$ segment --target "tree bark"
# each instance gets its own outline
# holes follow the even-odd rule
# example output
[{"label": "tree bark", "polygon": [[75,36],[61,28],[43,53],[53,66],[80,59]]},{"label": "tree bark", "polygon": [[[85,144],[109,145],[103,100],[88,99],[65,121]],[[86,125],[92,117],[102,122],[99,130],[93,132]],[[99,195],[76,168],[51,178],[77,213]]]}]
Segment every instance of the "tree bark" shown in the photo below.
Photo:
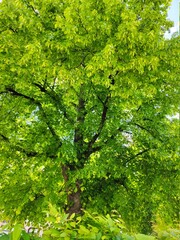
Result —
[{"label": "tree bark", "polygon": [[76,189],[72,188],[69,186],[68,185],[68,172],[69,168],[65,165],[62,165],[62,172],[66,187],[65,186],[65,190],[67,194],[67,205],[65,207],[65,212],[69,214],[70,217],[73,213],[78,213],[80,214],[82,212],[81,207],[82,209],[81,200],[81,194],[80,181],[78,180],[76,180]]},{"label": "tree bark", "polygon": [[68,193],[68,209],[66,211],[69,215],[69,216],[73,214],[74,213],[80,214],[82,212],[81,207],[82,209],[81,200],[81,192],[80,183],[77,179],[76,184],[76,189],[77,187],[76,191],[71,192],[73,193]]}]

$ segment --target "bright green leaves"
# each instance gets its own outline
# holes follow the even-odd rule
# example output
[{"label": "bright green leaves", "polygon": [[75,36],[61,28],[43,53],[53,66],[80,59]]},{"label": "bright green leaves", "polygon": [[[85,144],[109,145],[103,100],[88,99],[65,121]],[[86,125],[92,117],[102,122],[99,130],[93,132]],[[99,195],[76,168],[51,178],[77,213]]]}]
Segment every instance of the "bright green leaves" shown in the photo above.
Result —
[{"label": "bright green leaves", "polygon": [[95,239],[93,240],[102,239],[118,239],[118,237],[121,237],[121,230],[126,231],[126,228],[124,223],[121,218],[117,213],[103,217],[103,216],[96,214],[91,214],[87,212],[86,211],[83,217],[72,215],[68,220],[67,215],[63,215],[62,213],[52,213],[52,212],[51,208],[49,213],[50,217],[46,219],[51,223],[52,228],[45,230],[43,235],[43,239],[60,239],[58,238],[70,240],[74,238],[83,239]]},{"label": "bright green leaves", "polygon": [[[0,63],[1,71],[0,102],[1,106],[0,137],[2,141],[1,154],[1,170],[0,203],[5,215],[18,219],[28,218],[37,222],[42,221],[49,202],[64,209],[67,202],[67,195],[77,192],[76,180],[80,180],[82,207],[106,213],[115,208],[119,210],[126,221],[136,229],[148,232],[155,212],[161,212],[165,215],[165,208],[171,209],[166,217],[173,218],[176,214],[171,210],[176,208],[178,156],[177,149],[177,139],[178,125],[177,121],[168,120],[168,116],[172,116],[178,112],[179,50],[179,37],[168,40],[163,39],[163,33],[170,25],[166,18],[167,1],[125,1],[113,0],[89,1],[85,0],[63,1],[8,1],[4,0],[1,4],[0,20],[1,38]],[[87,226],[82,225],[78,231],[84,236],[91,233]],[[114,223],[108,218],[98,220],[108,224],[113,232]],[[58,238],[60,232],[54,231],[47,236]],[[69,229],[60,236],[68,238]],[[171,204],[167,203],[171,188]],[[176,179],[172,188],[170,184],[173,178]],[[66,166],[67,172],[62,172],[62,166]],[[99,238],[107,237],[100,233]],[[93,231],[97,231],[95,225]]]},{"label": "bright green leaves", "polygon": [[14,240],[20,240],[22,229],[22,225],[17,224],[16,226],[15,224],[15,226],[12,233],[11,239]]}]

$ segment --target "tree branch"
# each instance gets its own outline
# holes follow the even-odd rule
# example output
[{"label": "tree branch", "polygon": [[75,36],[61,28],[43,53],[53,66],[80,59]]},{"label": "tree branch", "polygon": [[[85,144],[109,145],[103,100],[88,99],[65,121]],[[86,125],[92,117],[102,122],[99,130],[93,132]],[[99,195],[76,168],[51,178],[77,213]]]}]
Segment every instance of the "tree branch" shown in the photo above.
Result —
[{"label": "tree branch", "polygon": [[133,159],[135,159],[137,157],[142,155],[150,150],[151,149],[145,149],[141,151],[130,158],[125,162],[127,163]]},{"label": "tree branch", "polygon": [[114,79],[118,74],[119,72],[118,69],[114,75],[110,74],[109,77],[109,78],[111,82],[110,83],[111,85],[115,85],[115,79]]},{"label": "tree branch", "polygon": [[[134,123],[134,125],[138,127],[143,130],[144,130],[149,133],[152,137],[156,138],[155,134],[150,130],[143,126],[137,123]],[[162,142],[163,142],[159,137],[158,139]]]},{"label": "tree branch", "polygon": [[31,151],[27,151],[27,150],[19,146],[15,146],[15,148],[18,152],[19,151],[23,153],[28,157],[34,157],[38,155],[38,152]]},{"label": "tree branch", "polygon": [[107,114],[108,108],[108,106],[107,105],[110,97],[108,96],[107,96],[103,104],[103,108],[101,116],[101,120],[99,126],[99,127],[96,134],[94,135],[88,144],[88,149],[92,149],[92,147],[95,142],[100,135],[105,124]]},{"label": "tree branch", "polygon": [[11,87],[7,87],[5,88],[7,92],[8,92],[12,95],[22,97],[31,101],[34,103],[39,104],[38,101],[37,101],[33,98],[18,92],[14,89]]},{"label": "tree branch", "polygon": [[5,136],[2,134],[0,134],[1,137],[4,141],[9,142],[9,139]]},{"label": "tree branch", "polygon": [[[60,142],[60,140],[58,136],[55,131],[51,125],[51,124],[43,108],[41,103],[37,100],[32,97],[30,97],[26,95],[16,91],[16,90],[11,87],[6,87],[6,91],[15,96],[20,97],[21,97],[30,101],[37,105],[41,111],[43,118],[44,116],[45,122],[47,125],[51,133],[56,140]],[[60,146],[63,144],[61,143],[58,145]]]},{"label": "tree branch", "polygon": [[[127,132],[123,130],[122,127],[119,127],[114,134],[112,134],[104,143],[103,141],[103,145],[97,146],[93,148],[93,145],[96,141],[100,135],[105,124],[107,114],[108,110],[108,104],[110,97],[108,94],[104,102],[98,97],[98,98],[103,105],[103,108],[101,117],[101,121],[98,128],[97,132],[88,143],[87,145],[87,149],[84,151],[84,155],[87,157],[88,157],[93,153],[102,149],[104,145],[106,145],[109,141],[113,139],[117,136],[118,132]],[[118,73],[117,71],[116,76]],[[111,80],[111,77],[110,78]]]},{"label": "tree branch", "polygon": [[144,130],[151,134],[151,131],[143,126],[139,125],[141,124],[135,123],[134,122],[135,125],[143,130]]},{"label": "tree branch", "polygon": [[32,9],[34,14],[37,16],[39,15],[38,9],[37,11],[31,4],[26,1],[25,2],[25,3],[27,7],[28,8]]},{"label": "tree branch", "polygon": [[33,83],[34,86],[38,87],[41,92],[45,93],[55,102],[57,109],[62,111],[65,118],[71,123],[73,123],[73,121],[68,115],[66,111],[66,110],[62,104],[60,105],[61,100],[57,94],[53,91],[53,88],[50,93],[47,88],[46,88],[39,83]]},{"label": "tree branch", "polygon": [[108,144],[108,142],[114,139],[115,139],[116,135],[117,137],[118,132],[124,132],[130,134],[130,132],[125,131],[120,127],[119,127],[114,134],[113,134],[107,139],[101,144],[103,145],[99,145],[95,147],[94,148],[92,144],[91,146],[89,145],[87,149],[84,153],[85,156],[88,157],[93,153],[100,150],[106,145]]},{"label": "tree branch", "polygon": [[102,144],[108,144],[109,141],[112,140],[117,136],[118,132],[122,132],[130,134],[130,133],[124,130],[120,127],[119,127],[114,134],[113,134]]},{"label": "tree branch", "polygon": [[79,94],[79,98],[78,105],[76,109],[77,112],[76,123],[74,134],[74,144],[76,148],[77,155],[78,161],[79,159],[79,164],[82,165],[83,163],[83,150],[84,146],[83,135],[84,134],[82,128],[83,127],[86,113],[85,109],[85,105],[84,92],[83,85],[81,85]]},{"label": "tree branch", "polygon": [[26,150],[20,146],[15,146],[11,145],[11,143],[8,137],[7,137],[2,134],[0,134],[0,136],[4,141],[8,142],[11,146],[11,148],[13,148],[18,151],[25,153],[28,157],[33,157],[37,155],[39,154],[36,152],[30,151],[32,152],[30,152]]}]

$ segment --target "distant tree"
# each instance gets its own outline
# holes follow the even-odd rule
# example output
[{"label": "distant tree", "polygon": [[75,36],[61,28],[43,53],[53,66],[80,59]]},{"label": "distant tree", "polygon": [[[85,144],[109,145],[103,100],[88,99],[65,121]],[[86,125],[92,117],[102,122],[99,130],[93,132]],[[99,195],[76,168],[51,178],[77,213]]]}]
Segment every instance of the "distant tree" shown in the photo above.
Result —
[{"label": "distant tree", "polygon": [[178,112],[179,70],[179,36],[170,40],[164,39],[164,33],[172,24],[166,20],[167,11],[170,1],[166,0],[151,1],[121,0],[48,0],[44,1],[12,0],[3,0],[0,4],[0,107],[1,111],[0,128],[1,147],[0,152],[0,208],[3,214],[12,220],[27,219],[41,222],[49,203],[57,205],[70,214],[81,213],[81,208],[104,213],[116,209],[129,224],[143,231],[148,231],[151,222],[157,213],[167,220],[178,218],[178,155],[177,151],[178,139],[178,120],[169,118]]}]

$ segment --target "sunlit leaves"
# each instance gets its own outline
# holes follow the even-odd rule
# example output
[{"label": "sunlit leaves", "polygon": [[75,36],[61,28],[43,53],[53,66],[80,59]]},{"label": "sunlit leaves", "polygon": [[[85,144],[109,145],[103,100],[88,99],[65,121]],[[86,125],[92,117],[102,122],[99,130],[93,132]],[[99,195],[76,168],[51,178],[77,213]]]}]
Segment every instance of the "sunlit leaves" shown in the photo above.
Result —
[{"label": "sunlit leaves", "polygon": [[[2,141],[1,154],[1,177],[0,202],[5,215],[23,219],[27,217],[37,221],[42,221],[44,212],[47,208],[49,202],[64,209],[67,204],[66,195],[77,192],[76,180],[80,181],[81,197],[83,207],[106,213],[115,208],[122,212],[123,217],[136,228],[145,231],[149,228],[154,212],[159,212],[167,206],[170,218],[175,215],[171,209],[176,205],[178,157],[177,147],[178,137],[178,122],[170,118],[178,113],[179,71],[179,36],[169,40],[164,39],[163,34],[170,25],[166,18],[168,1],[124,1],[114,0],[88,1],[84,0],[64,1],[9,1],[3,0],[0,4],[1,8],[0,17],[1,42],[0,61],[1,72],[0,101],[1,106],[0,137]],[[170,174],[175,180],[172,188],[170,184]],[[168,203],[168,190],[171,194],[172,204]],[[80,231],[85,233],[87,229],[81,227]],[[63,166],[67,167],[67,172],[63,173]],[[146,221],[146,213],[149,217]]]}]

